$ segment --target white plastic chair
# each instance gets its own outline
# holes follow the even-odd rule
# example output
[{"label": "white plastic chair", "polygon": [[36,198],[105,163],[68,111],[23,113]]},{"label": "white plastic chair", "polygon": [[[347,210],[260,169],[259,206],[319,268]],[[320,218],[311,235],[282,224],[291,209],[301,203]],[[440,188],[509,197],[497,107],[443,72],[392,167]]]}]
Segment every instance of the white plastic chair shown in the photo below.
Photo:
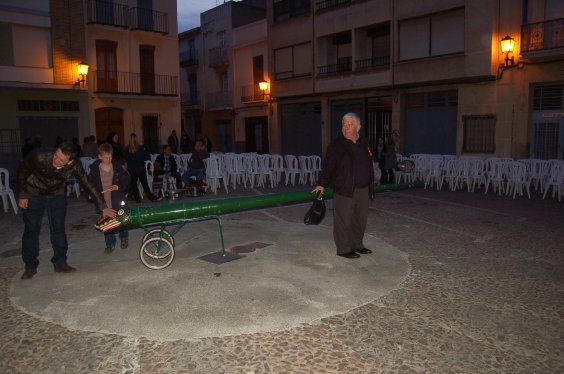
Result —
[{"label": "white plastic chair", "polygon": [[298,159],[293,155],[285,155],[284,158],[286,166],[285,171],[286,177],[285,181],[285,185],[289,185],[288,184],[290,181],[293,187],[295,184],[295,178],[300,172],[298,163]]},{"label": "white plastic chair", "polygon": [[280,183],[281,179],[282,172],[284,171],[283,158],[281,155],[277,154],[273,154],[271,155],[270,156],[270,167],[272,171],[275,180],[274,182],[276,186]]},{"label": "white plastic chair", "polygon": [[529,200],[530,196],[529,184],[527,178],[525,165],[522,163],[514,161],[514,162],[507,163],[508,170],[507,177],[507,184],[506,195],[510,195],[512,192],[513,199],[515,198],[517,191],[522,197],[523,193],[523,190],[526,190]]},{"label": "white plastic chair", "polygon": [[425,180],[424,188],[426,189],[429,184],[432,189],[433,185],[435,181],[437,190],[439,190],[442,188],[443,180],[442,168],[444,163],[442,158],[438,157],[434,157],[430,159],[428,172],[426,173]]},{"label": "white plastic chair", "polygon": [[321,162],[322,162],[322,158],[320,156],[316,155],[311,155],[310,158],[314,181],[313,180],[313,184],[316,184],[318,179],[319,179],[319,174],[321,171],[322,167]]},{"label": "white plastic chair", "polygon": [[412,159],[403,156],[403,161],[405,166],[404,170],[395,171],[394,173],[396,181],[396,183],[402,183],[402,179],[406,183],[413,183],[415,180],[415,161]]},{"label": "white plastic chair", "polygon": [[177,171],[182,175],[186,169],[186,166],[183,159],[181,155],[176,154],[172,154],[174,157],[175,161],[177,165]]},{"label": "white plastic chair", "polygon": [[469,172],[470,176],[470,185],[469,192],[474,192],[476,186],[479,187],[483,184],[485,185],[486,181],[486,177],[484,167],[484,161],[480,158],[470,160],[470,168]]},{"label": "white plastic chair", "polygon": [[4,168],[0,168],[0,196],[2,196],[4,212],[8,212],[8,199],[9,197],[13,209],[15,214],[19,213],[18,212],[18,208],[13,191],[9,184],[9,171]]},{"label": "white plastic chair", "polygon": [[80,186],[78,181],[76,178],[72,177],[67,180],[66,187],[66,193],[67,197],[71,195],[73,192],[75,193],[77,198],[80,197]]},{"label": "white plastic chair", "polygon": [[227,178],[224,178],[231,186],[235,191],[237,184],[244,184],[246,189],[246,179],[244,174],[243,165],[243,156],[233,153],[226,153],[224,156],[224,167],[225,171],[224,176]]},{"label": "white plastic chair", "polygon": [[298,156],[299,174],[299,184],[307,184],[307,183],[308,177],[312,186],[314,184],[314,180],[312,164],[311,159],[307,156]]},{"label": "white plastic chair", "polygon": [[500,196],[505,190],[505,179],[507,171],[507,162],[500,159],[496,159],[494,160],[490,160],[490,169],[491,170],[487,171],[486,177],[485,190],[484,194],[487,194],[488,189],[491,183],[494,192],[497,190]]},{"label": "white plastic chair", "polygon": [[255,187],[254,186],[255,180],[257,181],[257,185],[259,184],[259,180],[258,155],[249,153],[244,155],[243,160],[243,166],[245,173],[246,180],[249,182],[251,188]]},{"label": "white plastic chair", "polygon": [[552,187],[552,198],[554,198],[556,193],[558,194],[558,201],[560,202],[563,197],[564,199],[564,161],[557,162],[559,163],[554,163],[550,170],[548,179],[545,184],[545,189],[543,195],[543,199],[545,198],[550,188]]},{"label": "white plastic chair", "polygon": [[275,186],[274,175],[270,165],[270,155],[266,154],[258,155],[258,168],[259,174],[258,181],[257,185],[263,187],[265,183],[267,178],[269,179],[271,187],[272,189]]},{"label": "white plastic chair", "polygon": [[210,188],[214,194],[217,194],[217,190],[221,185],[220,179],[223,179],[224,187],[227,194],[228,192],[227,182],[224,178],[224,173],[221,158],[217,157],[211,156],[208,158],[204,159],[204,162],[206,170],[206,183]]}]

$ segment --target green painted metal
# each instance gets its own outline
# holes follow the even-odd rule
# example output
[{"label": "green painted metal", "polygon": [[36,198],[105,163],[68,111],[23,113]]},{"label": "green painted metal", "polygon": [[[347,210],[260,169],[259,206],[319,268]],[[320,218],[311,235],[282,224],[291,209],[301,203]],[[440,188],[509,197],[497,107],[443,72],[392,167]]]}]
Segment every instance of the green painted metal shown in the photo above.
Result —
[{"label": "green painted metal", "polygon": [[[314,194],[309,191],[294,192],[248,196],[206,200],[190,200],[161,205],[142,206],[127,208],[117,218],[121,223],[120,230],[141,227],[147,227],[158,224],[163,225],[206,217],[211,217],[233,212],[307,202],[313,200]],[[390,185],[378,185],[374,186],[375,191],[385,191],[413,187],[413,184],[392,184]],[[326,188],[324,195],[326,199],[332,198],[333,194],[332,189]]]}]

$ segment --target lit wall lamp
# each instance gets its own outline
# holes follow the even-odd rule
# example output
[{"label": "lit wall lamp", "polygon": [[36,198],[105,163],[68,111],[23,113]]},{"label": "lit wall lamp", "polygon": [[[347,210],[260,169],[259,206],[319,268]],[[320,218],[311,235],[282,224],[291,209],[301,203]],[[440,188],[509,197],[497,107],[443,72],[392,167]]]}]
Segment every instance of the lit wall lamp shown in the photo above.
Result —
[{"label": "lit wall lamp", "polygon": [[503,38],[502,38],[500,42],[501,46],[501,52],[506,54],[505,61],[505,65],[506,67],[515,65],[514,64],[514,58],[513,56],[509,57],[509,53],[513,53],[515,42],[515,41],[511,36],[507,35]]},{"label": "lit wall lamp", "polygon": [[268,86],[269,86],[268,82],[264,80],[263,80],[258,83],[259,87],[260,91],[261,89],[263,99],[265,99],[267,95]]},{"label": "lit wall lamp", "polygon": [[500,40],[500,48],[502,53],[505,53],[505,60],[504,58],[505,63],[500,63],[498,68],[497,79],[501,79],[505,70],[517,67],[522,67],[522,64],[516,65],[515,64],[514,56],[509,56],[510,53],[513,53],[515,44],[515,40],[511,36],[507,35]]},{"label": "lit wall lamp", "polygon": [[86,77],[88,73],[89,65],[85,62],[81,62],[80,64],[79,62],[77,69],[80,76],[80,78],[74,83],[84,88],[85,86],[86,81]]}]

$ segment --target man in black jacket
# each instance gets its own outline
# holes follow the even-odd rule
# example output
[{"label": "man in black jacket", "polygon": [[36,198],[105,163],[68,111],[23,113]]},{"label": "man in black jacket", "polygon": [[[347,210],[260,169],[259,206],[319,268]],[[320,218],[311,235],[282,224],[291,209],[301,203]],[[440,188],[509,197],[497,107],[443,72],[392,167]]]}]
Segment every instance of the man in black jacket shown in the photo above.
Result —
[{"label": "man in black jacket", "polygon": [[176,162],[175,158],[172,154],[172,148],[168,145],[163,146],[163,153],[157,156],[155,160],[154,167],[154,180],[161,180],[165,183],[167,178],[172,177],[175,179],[176,188],[181,190],[182,186],[182,177],[178,170],[178,166]]},{"label": "man in black jacket", "polygon": [[363,240],[367,219],[369,200],[373,198],[373,191],[372,187],[374,176],[372,160],[367,139],[359,136],[361,126],[359,116],[354,113],[348,113],[343,116],[342,123],[342,135],[332,141],[327,150],[320,177],[320,183],[312,192],[324,192],[325,187],[332,186],[334,190],[334,226],[333,230],[334,238],[337,249],[337,255],[351,259],[360,257],[358,253],[368,254],[373,251],[364,247]]},{"label": "man in black jacket", "polygon": [[65,229],[66,208],[67,206],[65,190],[67,181],[74,177],[94,200],[105,217],[115,217],[115,210],[107,208],[102,196],[88,180],[80,162],[76,161],[76,149],[72,143],[62,143],[55,151],[49,150],[36,150],[31,153],[23,160],[18,169],[17,178],[19,198],[18,205],[22,209],[25,228],[22,239],[22,258],[25,264],[25,270],[21,278],[30,279],[36,274],[38,265],[39,245],[39,236],[42,223],[43,213],[47,208],[51,233],[51,238],[54,254],[51,260],[54,266],[55,272],[70,273],[77,270],[67,264],[67,258],[68,244]]}]

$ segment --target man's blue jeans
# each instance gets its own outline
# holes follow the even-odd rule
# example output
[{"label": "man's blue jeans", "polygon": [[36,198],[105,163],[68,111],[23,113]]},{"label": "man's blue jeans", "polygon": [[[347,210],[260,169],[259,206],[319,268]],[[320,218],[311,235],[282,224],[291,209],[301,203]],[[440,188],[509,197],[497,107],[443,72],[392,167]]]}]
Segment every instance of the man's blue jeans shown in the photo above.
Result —
[{"label": "man's blue jeans", "polygon": [[47,210],[50,230],[50,238],[54,253],[51,262],[56,266],[64,265],[67,261],[67,257],[68,243],[65,230],[65,223],[67,203],[65,192],[54,196],[29,196],[28,209],[22,209],[25,228],[22,239],[22,258],[25,264],[26,268],[37,268],[39,263],[38,259],[39,253],[39,238],[44,211]]},{"label": "man's blue jeans", "polygon": [[[116,235],[115,233],[105,233],[104,235],[106,247],[115,247],[117,242]],[[120,240],[127,239],[128,239],[128,231],[126,230],[121,230],[118,235]]]},{"label": "man's blue jeans", "polygon": [[206,169],[187,169],[182,176],[183,181],[186,183],[190,182],[191,178],[192,177],[196,177],[196,181],[201,181],[205,179],[206,173]]}]

